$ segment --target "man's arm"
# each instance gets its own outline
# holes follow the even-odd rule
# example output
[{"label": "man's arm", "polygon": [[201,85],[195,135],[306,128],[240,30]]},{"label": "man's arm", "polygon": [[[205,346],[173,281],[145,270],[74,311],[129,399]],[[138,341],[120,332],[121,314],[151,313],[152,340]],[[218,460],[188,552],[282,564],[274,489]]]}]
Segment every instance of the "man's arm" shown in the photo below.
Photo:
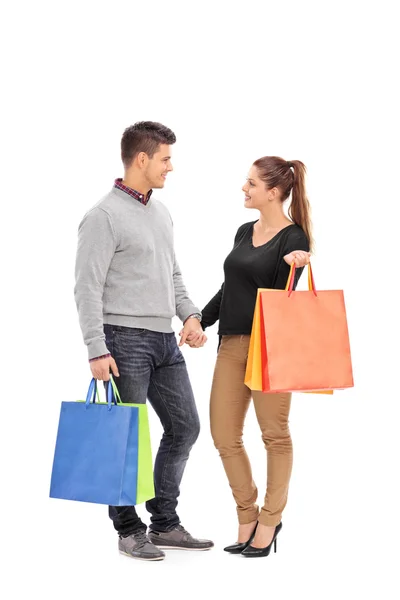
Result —
[{"label": "man's arm", "polygon": [[79,227],[78,234],[78,244],[75,268],[75,285],[74,294],[84,341],[87,346],[89,359],[100,357],[109,353],[105,342],[105,336],[103,328],[103,293],[105,281],[110,264],[116,249],[116,239],[109,215],[100,208],[95,208],[85,215]]},{"label": "man's arm", "polygon": [[193,304],[189,297],[185,286],[183,280],[179,265],[174,254],[173,278],[175,293],[175,297],[176,313],[177,315],[183,323],[192,315],[197,314],[201,318],[201,310]]},{"label": "man's arm", "polygon": [[201,312],[198,307],[196,307],[190,299],[184,285],[182,275],[178,263],[174,254],[174,259],[173,276],[175,293],[176,313],[184,324],[184,327],[180,333],[181,338],[179,346],[183,345],[188,337],[194,343],[199,343],[199,347],[205,343],[207,339],[203,332],[200,322],[201,318]]}]

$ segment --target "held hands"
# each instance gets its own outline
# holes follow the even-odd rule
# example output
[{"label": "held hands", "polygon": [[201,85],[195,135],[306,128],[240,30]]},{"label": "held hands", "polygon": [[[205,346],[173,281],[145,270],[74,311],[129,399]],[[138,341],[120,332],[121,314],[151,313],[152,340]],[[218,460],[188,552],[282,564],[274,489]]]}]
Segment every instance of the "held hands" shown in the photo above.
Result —
[{"label": "held hands", "polygon": [[311,253],[304,251],[294,251],[284,256],[285,262],[290,265],[294,262],[296,268],[305,267],[310,261]]},{"label": "held hands", "polygon": [[185,342],[192,348],[198,348],[202,347],[206,343],[207,339],[206,335],[205,335],[198,319],[196,318],[189,318],[185,323],[183,328],[179,334],[181,338],[179,344],[180,348]]},{"label": "held hands", "polygon": [[[189,318],[185,323],[183,328],[179,334],[181,338],[179,344],[180,348],[185,342],[192,348],[200,348],[206,343],[207,338],[197,318]],[[311,253],[299,250],[300,251],[294,251],[284,256],[285,262],[290,265],[294,262],[297,269],[306,266],[310,261]]]}]

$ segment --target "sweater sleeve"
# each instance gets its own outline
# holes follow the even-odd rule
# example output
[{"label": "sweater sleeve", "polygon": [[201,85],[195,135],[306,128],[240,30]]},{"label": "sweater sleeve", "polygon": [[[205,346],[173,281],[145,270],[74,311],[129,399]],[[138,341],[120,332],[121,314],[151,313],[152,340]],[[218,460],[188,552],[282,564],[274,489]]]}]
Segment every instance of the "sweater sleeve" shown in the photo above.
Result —
[{"label": "sweater sleeve", "polygon": [[[291,252],[298,250],[309,252],[309,243],[305,234],[299,227],[293,228],[287,237],[280,255],[279,266],[278,264],[274,285],[274,289],[279,289],[284,290],[287,282],[290,271],[290,266],[285,261],[283,257]],[[294,282],[294,290],[297,285],[304,268],[305,267],[296,268]]]},{"label": "sweater sleeve", "polygon": [[83,338],[88,350],[89,359],[108,354],[103,327],[103,293],[105,281],[110,264],[116,249],[116,240],[109,215],[100,208],[95,208],[86,214],[79,226],[78,235],[78,244],[75,267],[75,285],[74,292]]},{"label": "sweater sleeve", "polygon": [[224,284],[222,284],[221,288],[202,310],[202,318],[201,323],[203,330],[213,325],[219,319],[220,307],[222,299]]},{"label": "sweater sleeve", "polygon": [[[220,310],[221,303],[224,289],[224,282],[220,289],[202,310],[202,319],[201,323],[203,330],[210,326],[214,325],[219,318]],[[235,236],[234,245],[238,242],[241,237],[252,223],[246,223],[239,227]]]},{"label": "sweater sleeve", "polygon": [[174,254],[173,278],[175,294],[176,315],[177,315],[183,323],[189,316],[196,313],[201,314],[199,308],[195,306],[189,297],[185,286],[183,280],[180,268],[175,256]]}]

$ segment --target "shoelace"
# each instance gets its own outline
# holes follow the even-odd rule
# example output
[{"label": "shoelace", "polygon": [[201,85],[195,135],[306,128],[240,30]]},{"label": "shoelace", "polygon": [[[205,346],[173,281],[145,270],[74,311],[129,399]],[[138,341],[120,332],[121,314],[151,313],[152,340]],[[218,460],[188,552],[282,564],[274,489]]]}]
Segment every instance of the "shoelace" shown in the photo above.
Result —
[{"label": "shoelace", "polygon": [[137,544],[136,545],[137,549],[141,549],[146,543],[150,543],[150,542],[145,531],[140,531],[136,533],[135,533],[133,537]]},{"label": "shoelace", "polygon": [[175,528],[188,536],[188,538],[192,538],[191,534],[181,525],[179,525]]}]

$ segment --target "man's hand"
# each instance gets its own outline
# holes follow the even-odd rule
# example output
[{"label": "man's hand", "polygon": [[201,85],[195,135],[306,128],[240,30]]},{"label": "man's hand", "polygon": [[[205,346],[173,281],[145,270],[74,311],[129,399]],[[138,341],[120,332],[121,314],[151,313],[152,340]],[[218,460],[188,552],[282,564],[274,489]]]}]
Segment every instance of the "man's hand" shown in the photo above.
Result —
[{"label": "man's hand", "polygon": [[110,368],[111,368],[113,376],[119,377],[119,372],[115,360],[111,356],[102,359],[96,360],[90,363],[90,366],[92,374],[95,379],[105,381],[109,381],[110,377]]},{"label": "man's hand", "polygon": [[183,346],[184,343],[188,341],[192,347],[201,347],[199,346],[192,346],[192,344],[197,344],[205,336],[199,320],[196,318],[190,318],[186,320],[183,328],[180,332],[181,339],[178,346]]},{"label": "man's hand", "polygon": [[303,267],[307,265],[310,261],[311,253],[304,251],[294,251],[284,256],[285,262],[290,265],[294,262],[296,268]]}]

